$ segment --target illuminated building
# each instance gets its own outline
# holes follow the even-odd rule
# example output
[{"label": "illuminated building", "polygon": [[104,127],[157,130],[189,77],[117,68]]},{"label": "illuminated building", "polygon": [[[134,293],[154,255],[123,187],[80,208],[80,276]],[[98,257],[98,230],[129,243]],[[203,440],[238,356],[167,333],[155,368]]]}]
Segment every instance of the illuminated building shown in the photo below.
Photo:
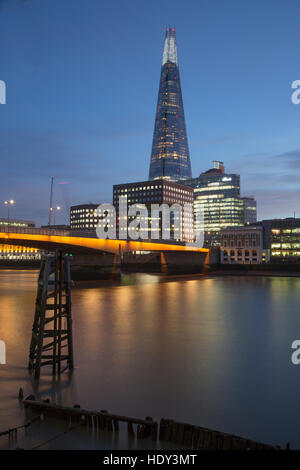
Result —
[{"label": "illuminated building", "polygon": [[221,231],[220,246],[220,258],[221,264],[257,264],[269,262],[269,250],[264,248],[263,226],[246,226],[245,227],[241,227],[222,229]]},{"label": "illuminated building", "polygon": [[[14,261],[23,260],[37,260],[41,259],[42,254],[41,250],[29,247],[16,246],[12,245],[4,244],[0,244],[0,260],[16,260]],[[36,227],[33,221],[18,219],[14,219],[0,218],[0,231],[7,231],[8,226],[13,228],[13,230],[20,229]]]},{"label": "illuminated building", "polygon": [[149,180],[162,179],[177,181],[183,180],[192,177],[191,168],[182,97],[178,64],[176,38],[175,28],[168,27],[166,31],[161,71],[160,82],[156,114],[151,157],[149,176]]},{"label": "illuminated building", "polygon": [[[178,183],[173,182],[161,179],[161,180],[139,182],[115,185],[113,187],[113,203],[116,209],[117,221],[117,238],[128,238],[122,231],[124,227],[120,227],[119,220],[119,206],[120,198],[126,198],[127,202],[127,208],[133,204],[144,204],[148,210],[148,216],[147,220],[149,229],[148,238],[151,239],[151,227],[154,220],[151,216],[151,204],[167,204],[171,206],[178,203],[182,208],[186,203],[187,211],[181,212],[181,233],[177,235],[174,219],[177,216],[171,212],[170,227],[171,228],[170,239],[177,241],[192,241],[193,231],[193,189]],[[159,239],[162,239],[162,216],[160,212],[158,219],[159,231]],[[128,226],[133,218],[128,217]]]},{"label": "illuminated building", "polygon": [[242,198],[244,205],[244,225],[254,223],[257,221],[257,205],[256,201],[254,197],[242,197]]},{"label": "illuminated building", "polygon": [[43,252],[41,250],[29,247],[17,246],[4,244],[0,244],[0,260],[40,260],[42,256]]},{"label": "illuminated building", "polygon": [[260,263],[269,262],[274,264],[279,263],[299,263],[300,259],[300,218],[288,218],[284,219],[273,219],[260,221],[244,227],[235,227],[221,230],[221,263],[230,264]]},{"label": "illuminated building", "polygon": [[98,224],[97,208],[100,204],[80,204],[82,205],[71,206],[70,211],[70,229],[75,231],[96,232],[97,222]]},{"label": "illuminated building", "polygon": [[273,263],[300,263],[300,218],[288,218],[282,219],[264,220],[258,223],[264,228],[264,246],[270,248],[270,261]]},{"label": "illuminated building", "polygon": [[29,227],[35,227],[35,222],[27,220],[17,219],[9,219],[8,221],[8,218],[0,218],[0,231],[3,230],[5,231],[5,227],[9,226],[16,227],[24,228]]},{"label": "illuminated building", "polygon": [[[256,201],[252,198],[242,198],[240,195],[240,176],[236,174],[229,174],[225,173],[223,162],[213,161],[213,168],[203,173],[198,177],[187,180],[185,184],[191,186],[194,190],[194,199],[195,231],[201,230],[204,224],[204,246],[218,246],[220,243],[220,229],[233,226],[239,226],[256,221]],[[204,218],[203,225],[199,216],[201,212]]]}]

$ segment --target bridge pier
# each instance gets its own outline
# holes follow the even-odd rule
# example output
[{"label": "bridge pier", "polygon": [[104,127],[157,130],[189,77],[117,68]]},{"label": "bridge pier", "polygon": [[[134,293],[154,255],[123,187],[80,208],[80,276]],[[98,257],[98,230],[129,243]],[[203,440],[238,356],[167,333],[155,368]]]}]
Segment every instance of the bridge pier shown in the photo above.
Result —
[{"label": "bridge pier", "polygon": [[101,253],[85,254],[75,253],[70,257],[71,263],[71,274],[72,280],[86,280],[117,279],[120,277],[121,269],[121,259],[119,254]]},{"label": "bridge pier", "polygon": [[159,272],[163,274],[174,273],[182,274],[203,273],[208,272],[211,268],[212,265],[218,264],[218,251],[212,251],[214,250],[205,252],[171,251],[153,252],[145,254],[127,253],[123,255],[122,267],[124,270],[133,271]]}]

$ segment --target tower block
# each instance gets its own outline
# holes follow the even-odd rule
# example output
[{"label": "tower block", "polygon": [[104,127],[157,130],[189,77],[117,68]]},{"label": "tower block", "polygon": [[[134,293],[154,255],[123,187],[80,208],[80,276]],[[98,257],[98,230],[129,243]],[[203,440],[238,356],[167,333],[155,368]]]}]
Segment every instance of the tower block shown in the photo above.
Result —
[{"label": "tower block", "polygon": [[154,130],[149,175],[149,180],[162,179],[166,179],[172,181],[183,181],[192,177],[188,143],[179,71],[175,28],[170,26],[166,30],[158,96]]},{"label": "tower block", "polygon": [[38,281],[36,303],[34,320],[32,330],[32,335],[30,347],[28,368],[33,371],[35,380],[40,377],[40,369],[44,366],[52,366],[52,375],[60,374],[65,368],[73,369],[72,317],[71,316],[71,288],[70,265],[68,256],[63,256],[62,252],[57,252],[55,256],[48,256],[42,260]]}]

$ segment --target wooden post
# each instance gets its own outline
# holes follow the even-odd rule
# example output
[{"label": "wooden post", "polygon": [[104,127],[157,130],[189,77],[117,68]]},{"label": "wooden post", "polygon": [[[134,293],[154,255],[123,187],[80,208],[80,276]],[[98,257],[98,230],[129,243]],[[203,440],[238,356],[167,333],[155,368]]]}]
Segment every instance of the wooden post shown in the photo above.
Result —
[{"label": "wooden post", "polygon": [[[51,365],[53,375],[62,373],[62,362],[66,360],[66,367],[73,369],[73,358],[72,326],[71,307],[71,288],[70,267],[69,258],[60,252],[54,256],[48,256],[42,260],[38,281],[35,313],[32,331],[32,335],[30,347],[28,368],[34,371],[34,376],[37,380],[40,376],[40,370],[42,366]],[[63,348],[67,348],[67,353],[62,353]],[[63,325],[63,319],[66,324],[66,326]]]},{"label": "wooden post", "polygon": [[152,425],[152,429],[151,436],[153,441],[156,441],[157,440],[158,432],[158,423],[156,422],[155,421]]},{"label": "wooden post", "polygon": [[117,432],[119,431],[119,421],[116,419],[113,420],[114,426],[114,431]]},{"label": "wooden post", "polygon": [[100,423],[100,427],[102,430],[106,429],[107,425],[107,410],[101,410]]},{"label": "wooden post", "polygon": [[132,422],[130,420],[128,423],[128,434],[132,436],[133,436],[135,435]]},{"label": "wooden post", "polygon": [[111,432],[113,431],[113,427],[112,418],[108,416],[107,419],[107,427],[108,431],[112,431]]}]

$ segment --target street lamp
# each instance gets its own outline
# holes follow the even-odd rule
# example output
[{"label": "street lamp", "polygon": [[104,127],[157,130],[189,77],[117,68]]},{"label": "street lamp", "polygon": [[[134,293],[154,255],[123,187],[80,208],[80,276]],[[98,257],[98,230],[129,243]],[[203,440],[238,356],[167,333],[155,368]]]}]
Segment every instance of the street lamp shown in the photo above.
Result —
[{"label": "street lamp", "polygon": [[61,210],[61,205],[60,207],[59,205],[55,207],[53,211],[54,211],[54,226],[55,224],[55,220],[56,212],[60,210]]},{"label": "street lamp", "polygon": [[8,212],[7,223],[7,231],[9,231],[10,217],[10,206],[11,206],[16,202],[12,199],[4,201],[4,203],[7,207]]}]

